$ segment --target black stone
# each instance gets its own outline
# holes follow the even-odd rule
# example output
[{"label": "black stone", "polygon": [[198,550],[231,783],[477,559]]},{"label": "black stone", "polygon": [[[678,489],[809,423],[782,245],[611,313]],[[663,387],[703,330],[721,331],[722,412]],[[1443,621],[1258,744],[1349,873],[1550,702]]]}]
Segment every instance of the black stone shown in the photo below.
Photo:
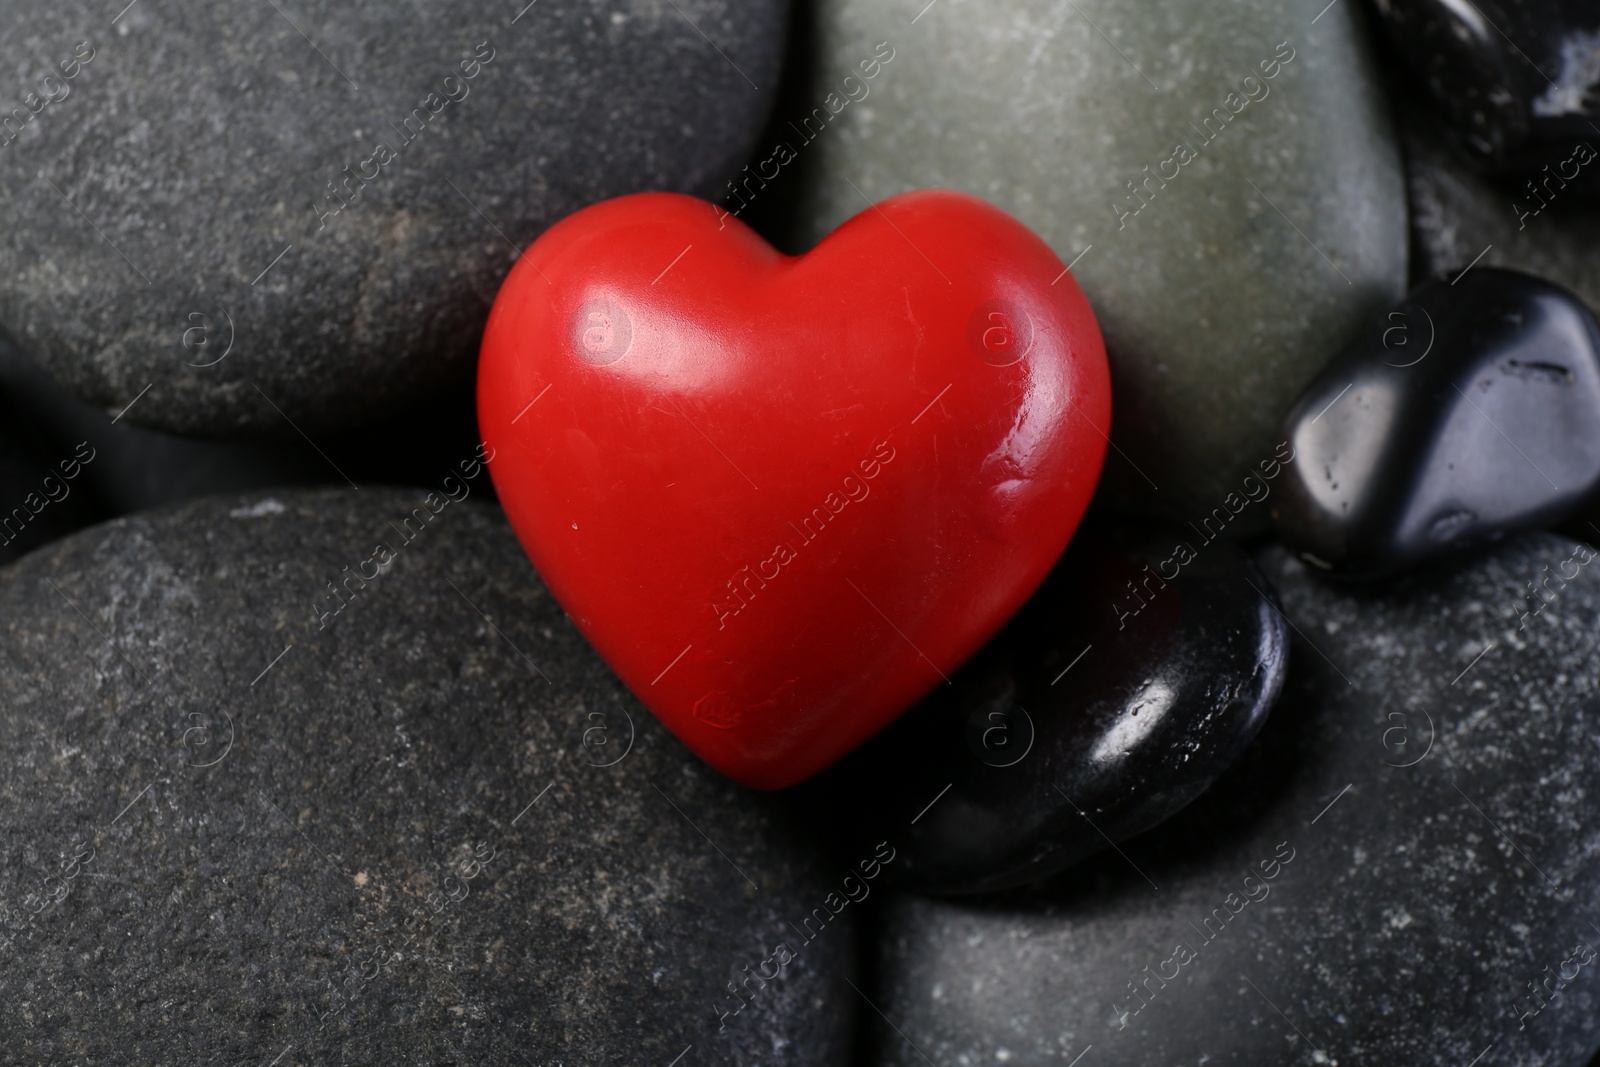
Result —
[{"label": "black stone", "polygon": [[[654,722],[592,651],[535,576],[498,510],[471,502],[425,504],[420,493],[345,490],[215,498],[116,521],[54,543],[0,571],[0,753],[0,1003],[0,1060],[22,1063],[435,1064],[673,1063],[762,1064],[841,1064],[850,1044],[853,909],[843,909],[811,940],[792,927],[840,890],[840,880],[771,801],[713,773]],[[394,558],[367,565],[379,540]]]},{"label": "black stone", "polygon": [[1557,285],[1517,272],[1477,267],[1454,279],[1428,282],[1331,362],[1286,416],[1284,434],[1296,451],[1271,512],[1279,535],[1307,560],[1341,578],[1372,579],[1397,573],[1443,553],[1462,550],[1519,530],[1559,521],[1573,512],[1600,487],[1600,329],[1583,303]]},{"label": "black stone", "polygon": [[0,68],[13,73],[0,103],[0,192],[8,208],[0,239],[0,323],[56,378],[102,409],[117,412],[143,393],[126,418],[170,432],[211,436],[317,436],[357,426],[470,377],[487,308],[518,252],[555,221],[596,200],[650,188],[715,195],[746,159],[769,109],[784,43],[787,0],[690,0],[646,4],[446,1],[410,4],[141,0],[120,13],[88,0],[0,5]]},{"label": "black stone", "polygon": [[[1385,593],[1329,583],[1278,547],[1256,557],[1275,583],[1294,629],[1292,665],[1280,704],[1249,751],[1202,798],[1157,829],[1078,867],[1040,891],[973,902],[890,896],[872,999],[897,1030],[871,1016],[877,1064],[1065,1065],[1085,1053],[1079,1067],[1217,1064],[1405,1064],[1426,1067],[1577,1065],[1600,1043],[1600,884],[1600,650],[1600,562],[1584,547],[1540,532],[1524,536],[1453,574],[1430,570],[1401,580]],[[1554,571],[1572,576],[1542,612],[1525,620],[1529,582]]]},{"label": "black stone", "polygon": [[1150,531],[1133,538],[1081,531],[1049,578],[1006,628],[934,694],[801,793],[836,833],[847,828],[847,855],[885,837],[895,842],[897,880],[924,892],[967,893],[1010,887],[1044,877],[1168,818],[1203,792],[1255,736],[1278,694],[1287,664],[1287,626],[1267,598],[1267,581],[1236,547],[1224,541],[1189,549],[1198,539],[1179,530],[1167,535]]},{"label": "black stone", "polygon": [[[1482,169],[1526,175],[1537,182],[1553,174],[1562,184],[1575,179],[1589,192],[1600,190],[1600,167],[1591,166],[1600,141],[1595,126],[1600,123],[1600,9],[1590,0],[1476,0],[1471,4],[1446,0],[1376,0],[1380,18],[1398,55],[1398,66],[1423,85],[1462,153]],[[1573,160],[1574,146],[1584,141],[1590,144],[1589,161]]]}]

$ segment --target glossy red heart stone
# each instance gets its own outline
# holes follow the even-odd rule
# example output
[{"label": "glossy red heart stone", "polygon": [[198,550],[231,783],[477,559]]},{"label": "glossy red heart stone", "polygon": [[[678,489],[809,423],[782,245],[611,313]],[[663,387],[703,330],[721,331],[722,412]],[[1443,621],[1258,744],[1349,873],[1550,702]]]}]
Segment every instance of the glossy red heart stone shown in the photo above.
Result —
[{"label": "glossy red heart stone", "polygon": [[736,219],[701,200],[653,192],[606,201],[564,219],[528,248],[498,294],[483,341],[477,403],[494,483],[517,536],[555,597],[622,680],[691,749],[723,773],[756,788],[782,788],[814,774],[868,738],[946,677],[1009,618],[1053,566],[1085,510],[1102,465],[1110,424],[1110,383],[1102,339],[1087,300],[1051,248],[1010,216],[968,195],[933,191],[904,194],[863,211],[802,257],[783,256]]}]

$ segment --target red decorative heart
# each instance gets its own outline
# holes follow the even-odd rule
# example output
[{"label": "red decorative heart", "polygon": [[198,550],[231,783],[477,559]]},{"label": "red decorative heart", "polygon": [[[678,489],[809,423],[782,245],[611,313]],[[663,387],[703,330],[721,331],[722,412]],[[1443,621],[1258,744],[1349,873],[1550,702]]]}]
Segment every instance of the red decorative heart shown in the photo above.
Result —
[{"label": "red decorative heart", "polygon": [[749,786],[778,789],[809,777],[865,740],[946,677],[1010,617],[1055,563],[1086,508],[1104,458],[1110,419],[1109,374],[1100,333],[1087,301],[1052,249],[1013,218],[973,197],[933,191],[901,195],[861,212],[803,257],[783,256],[736,219],[698,199],[653,192],[606,201],[563,219],[524,252],[496,299],[482,346],[478,404],[494,482],[514,529],[545,582],[600,654],[661,721],[708,763]]}]

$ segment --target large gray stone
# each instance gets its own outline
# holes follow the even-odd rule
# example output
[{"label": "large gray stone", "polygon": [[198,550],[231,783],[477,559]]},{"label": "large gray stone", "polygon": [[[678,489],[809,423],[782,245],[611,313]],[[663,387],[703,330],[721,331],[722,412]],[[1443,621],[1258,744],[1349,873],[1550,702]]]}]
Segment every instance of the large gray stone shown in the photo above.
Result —
[{"label": "large gray stone", "polygon": [[555,220],[595,200],[647,188],[710,192],[738,167],[760,127],[774,90],[787,16],[786,0],[517,0],[396,5],[224,0],[139,0],[127,6],[64,0],[52,4],[0,2],[0,68],[14,73],[0,100],[0,195],[7,221],[0,233],[0,320],[53,374],[96,405],[120,410],[149,386],[127,418],[172,431],[210,435],[318,433],[359,422],[469,374],[488,304],[517,252]]},{"label": "large gray stone", "polygon": [[[821,0],[818,13],[818,119],[787,134],[803,169],[806,236],[815,239],[874,200],[917,187],[953,187],[985,197],[1036,229],[1073,269],[1098,314],[1112,361],[1115,416],[1105,485],[1126,503],[1192,520],[1220,506],[1259,462],[1273,458],[1278,421],[1318,368],[1402,293],[1405,277],[1405,202],[1397,149],[1352,2],[1325,11],[1287,0],[1198,5],[1182,0],[1122,4],[1036,0]],[[895,53],[868,82],[858,68],[881,41]],[[1251,511],[1233,529],[1259,527],[1265,517]],[[1129,185],[1149,181],[1141,200]]]},{"label": "large gray stone", "polygon": [[876,1025],[878,1063],[939,1064],[1081,1065],[1259,1064],[1576,1065],[1600,1042],[1600,713],[1600,565],[1591,550],[1546,533],[1519,539],[1468,568],[1405,579],[1380,596],[1327,585],[1278,547],[1260,556],[1296,631],[1289,682],[1272,718],[1239,765],[1185,812],[1035,895],[968,904],[898,897],[890,908],[874,1001],[901,1033]]},{"label": "large gray stone", "polygon": [[[328,491],[209,499],[92,528],[0,570],[0,752],[0,946],[0,1059],[17,1063],[488,1064],[621,1063],[682,1064],[840,1064],[849,1045],[852,911],[804,943],[793,929],[840,886],[766,800],[722,780],[662,730],[603,665],[539,583],[498,511],[465,499],[415,517],[421,493]],[[325,583],[337,579],[355,594],[340,609]]]}]

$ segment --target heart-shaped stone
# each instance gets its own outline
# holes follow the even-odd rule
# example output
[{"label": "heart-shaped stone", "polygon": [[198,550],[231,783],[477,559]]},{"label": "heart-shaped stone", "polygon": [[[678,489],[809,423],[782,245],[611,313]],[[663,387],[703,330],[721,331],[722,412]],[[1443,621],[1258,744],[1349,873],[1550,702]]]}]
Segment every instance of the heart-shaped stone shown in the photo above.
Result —
[{"label": "heart-shaped stone", "polygon": [[1083,513],[1101,468],[1110,418],[1110,380],[1099,330],[1085,297],[1050,247],[1007,214],[964,194],[922,191],[866,209],[801,258],[783,256],[728,213],[686,196],[648,193],[605,202],[565,219],[529,248],[500,291],[485,334],[479,377],[479,413],[495,483],[518,537],[559,601],[618,674],[686,744],[722,772],[753,786],[778,789],[807,777],[858,745],[952,672],[1016,610],[1054,564]]},{"label": "heart-shaped stone", "polygon": [[1054,571],[1019,613],[951,679],[858,751],[795,792],[798,803],[845,852],[844,861],[887,838],[899,856],[889,877],[903,886],[934,895],[987,892],[1035,882],[1158,824],[1199,797],[1253,740],[1278,697],[1287,670],[1289,626],[1269,598],[1271,585],[1238,548],[1225,542],[1191,548],[1184,530],[1155,526],[1137,532],[1116,527],[1080,531]]}]

